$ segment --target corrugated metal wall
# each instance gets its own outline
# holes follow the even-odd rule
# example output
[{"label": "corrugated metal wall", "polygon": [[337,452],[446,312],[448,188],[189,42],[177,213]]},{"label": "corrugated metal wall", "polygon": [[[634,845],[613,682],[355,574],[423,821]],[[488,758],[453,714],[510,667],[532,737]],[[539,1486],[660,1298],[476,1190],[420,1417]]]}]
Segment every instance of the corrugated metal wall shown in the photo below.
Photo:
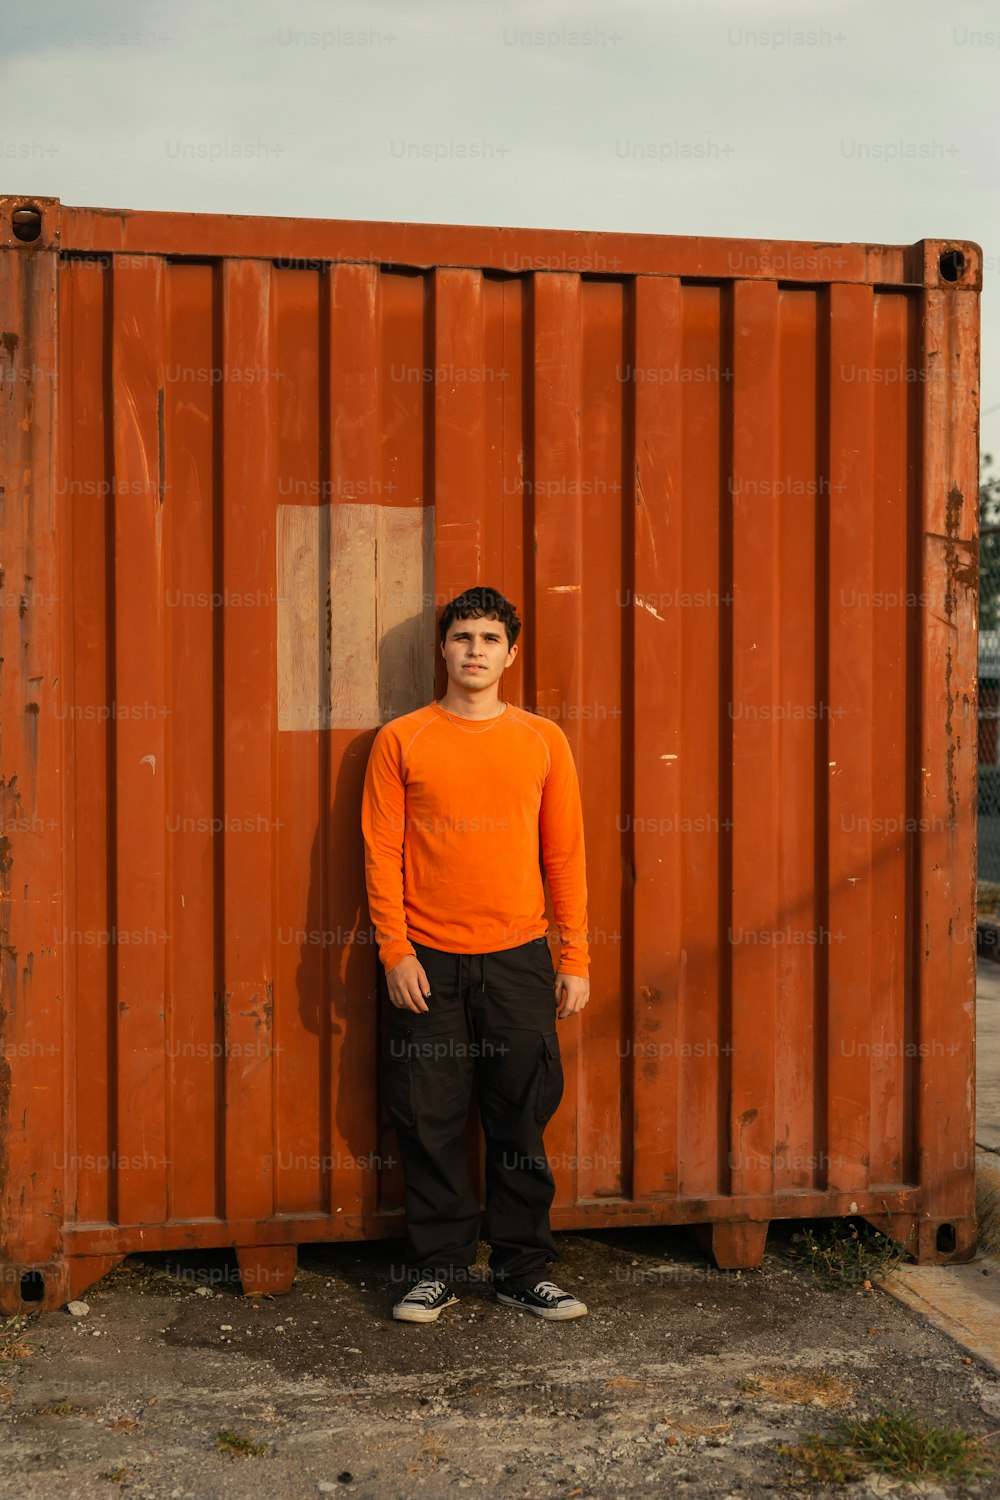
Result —
[{"label": "corrugated metal wall", "polygon": [[[333,264],[267,254],[269,220],[256,221],[256,253],[221,255],[189,215],[170,255],[164,215],[118,220],[62,209],[62,254],[10,246],[5,264],[31,253],[58,281],[54,486],[62,665],[58,685],[46,683],[36,730],[59,744],[65,875],[53,953],[61,967],[65,1159],[58,1175],[67,1253],[101,1255],[151,1244],[263,1243],[397,1232],[401,1187],[392,1129],[379,1111],[374,947],[364,891],[360,786],[375,727],[444,689],[433,623],[445,600],[476,581],[498,585],[519,607],[526,629],[503,696],[557,720],[573,745],[586,810],[593,997],[584,1015],[560,1028],[567,1093],[545,1139],[557,1178],[556,1224],[662,1221],[725,1221],[885,1207],[956,1224],[958,1254],[972,1253],[971,919],[962,865],[973,838],[975,656],[970,555],[975,493],[947,498],[975,462],[976,285],[945,286],[934,246],[882,251],[877,276],[852,245],[844,274],[798,277],[682,274],[689,243],[651,237],[659,267],[600,274],[457,264],[490,232],[435,228],[436,266],[405,265],[405,226],[355,226],[400,237],[400,250]],[[748,242],[730,242],[729,261],[749,264]],[[926,258],[934,291],[912,277]]]}]

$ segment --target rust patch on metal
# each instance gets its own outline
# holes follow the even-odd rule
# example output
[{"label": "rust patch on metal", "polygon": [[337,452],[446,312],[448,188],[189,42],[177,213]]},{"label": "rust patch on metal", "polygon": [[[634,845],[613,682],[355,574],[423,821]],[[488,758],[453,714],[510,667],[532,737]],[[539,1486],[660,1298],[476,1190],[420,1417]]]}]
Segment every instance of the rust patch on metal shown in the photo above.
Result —
[{"label": "rust patch on metal", "polygon": [[[948,493],[946,505],[945,566],[945,618],[950,631],[956,629],[956,612],[959,587],[976,589],[978,581],[978,558],[974,546],[958,537],[964,499],[962,491],[954,484]],[[952,643],[949,635],[945,650],[946,746],[946,790],[949,812],[949,827],[956,828],[957,804],[955,782],[955,758],[957,747],[954,726],[955,696],[953,685],[953,658]],[[964,548],[968,555],[960,559],[959,547]]]},{"label": "rust patch on metal", "polygon": [[25,705],[26,720],[25,718],[24,746],[29,763],[32,767],[37,766],[38,756],[38,704],[29,700]]},{"label": "rust patch on metal", "polygon": [[[977,590],[979,582],[979,568],[978,549],[974,543],[963,539],[956,542],[953,560],[949,578],[949,586],[953,584],[966,590]],[[960,554],[958,549],[962,549],[964,556]]]},{"label": "rust patch on metal", "polygon": [[12,365],[19,346],[19,335],[12,332],[2,332],[0,335],[0,343]]},{"label": "rust patch on metal", "polygon": [[[258,1030],[263,1029],[270,1032],[273,1024],[273,984],[268,980],[264,987],[264,999],[258,994],[253,994],[251,1006],[236,1013],[241,1017],[253,1021]],[[230,1015],[230,1003],[233,997],[228,993],[223,997],[227,1022]]]}]

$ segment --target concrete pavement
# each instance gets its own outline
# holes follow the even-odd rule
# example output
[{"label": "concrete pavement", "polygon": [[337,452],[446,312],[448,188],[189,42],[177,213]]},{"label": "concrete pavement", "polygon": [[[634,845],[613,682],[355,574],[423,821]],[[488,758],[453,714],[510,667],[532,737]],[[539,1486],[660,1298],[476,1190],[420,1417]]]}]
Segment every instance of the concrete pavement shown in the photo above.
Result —
[{"label": "concrete pavement", "polygon": [[979,959],[977,967],[976,1122],[976,1190],[979,1241],[975,1258],[964,1265],[898,1267],[886,1281],[887,1289],[1000,1372],[1000,963]]}]

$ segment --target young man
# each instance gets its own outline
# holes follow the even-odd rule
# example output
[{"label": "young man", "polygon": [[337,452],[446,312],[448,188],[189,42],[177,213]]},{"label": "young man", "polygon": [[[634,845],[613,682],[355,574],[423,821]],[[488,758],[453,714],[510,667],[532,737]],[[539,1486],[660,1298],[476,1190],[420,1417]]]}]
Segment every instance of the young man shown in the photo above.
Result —
[{"label": "young man", "polygon": [[[369,901],[389,1002],[385,1084],[388,1111],[397,1131],[405,1185],[406,1244],[404,1278],[416,1282],[392,1310],[396,1319],[428,1323],[457,1300],[450,1283],[467,1278],[477,1252],[482,1212],[466,1173],[466,1125],[475,1076],[486,1143],[486,1237],[491,1244],[490,1275],[499,1300],[549,1320],[584,1316],[586,1305],[542,1275],[547,1262],[559,1259],[548,1220],[555,1185],[541,1137],[563,1094],[564,1081],[555,1021],[575,1015],[589,1002],[586,877],[580,788],[568,741],[558,725],[499,699],[500,678],[515,659],[521,623],[511,603],[495,590],[473,587],[446,605],[439,623],[440,647],[449,679],[445,698],[384,724],[373,743],[365,779],[362,813]],[[557,975],[549,953],[541,859],[562,941]]]}]

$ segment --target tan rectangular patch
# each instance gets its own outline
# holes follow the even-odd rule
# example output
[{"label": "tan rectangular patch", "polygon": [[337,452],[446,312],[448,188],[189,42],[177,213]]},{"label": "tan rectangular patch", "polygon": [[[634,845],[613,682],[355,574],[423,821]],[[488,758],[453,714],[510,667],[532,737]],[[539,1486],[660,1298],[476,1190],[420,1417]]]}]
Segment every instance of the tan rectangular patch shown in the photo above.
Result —
[{"label": "tan rectangular patch", "polygon": [[428,703],[434,693],[434,507],[392,507],[370,504],[339,503],[319,506],[279,505],[276,526],[278,605],[277,657],[279,729],[368,728]]}]

